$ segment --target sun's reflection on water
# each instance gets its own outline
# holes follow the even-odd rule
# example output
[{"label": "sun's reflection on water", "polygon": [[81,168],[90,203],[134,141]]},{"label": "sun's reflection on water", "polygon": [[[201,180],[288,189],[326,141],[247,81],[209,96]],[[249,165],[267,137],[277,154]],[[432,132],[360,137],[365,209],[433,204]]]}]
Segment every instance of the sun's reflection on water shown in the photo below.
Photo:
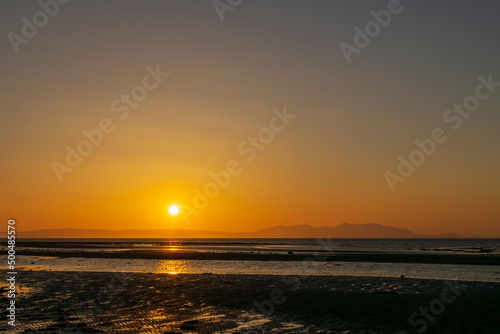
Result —
[{"label": "sun's reflection on water", "polygon": [[181,273],[192,273],[189,269],[186,261],[178,260],[164,260],[166,261],[162,261],[158,262],[153,270],[153,272],[158,273],[173,274],[173,275]]}]

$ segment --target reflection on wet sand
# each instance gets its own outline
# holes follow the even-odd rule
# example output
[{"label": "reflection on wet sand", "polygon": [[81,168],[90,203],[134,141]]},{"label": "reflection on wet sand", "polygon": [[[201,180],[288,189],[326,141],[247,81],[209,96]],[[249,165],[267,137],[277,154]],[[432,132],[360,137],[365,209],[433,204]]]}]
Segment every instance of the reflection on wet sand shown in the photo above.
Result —
[{"label": "reflection on wet sand", "polygon": [[167,260],[165,261],[161,261],[157,264],[153,270],[154,273],[177,274],[182,273],[193,273],[193,271],[189,269],[187,261],[175,260]]}]

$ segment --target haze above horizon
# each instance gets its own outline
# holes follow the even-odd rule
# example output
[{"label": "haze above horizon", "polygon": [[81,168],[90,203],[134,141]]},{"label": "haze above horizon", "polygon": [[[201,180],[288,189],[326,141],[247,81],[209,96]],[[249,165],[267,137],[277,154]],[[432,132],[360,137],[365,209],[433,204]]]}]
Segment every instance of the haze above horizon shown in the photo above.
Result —
[{"label": "haze above horizon", "polygon": [[389,1],[286,1],[286,5],[267,1],[246,1],[221,15],[211,1],[109,1],[104,2],[72,1],[64,5],[43,25],[37,22],[35,13],[46,10],[36,1],[0,1],[0,28],[6,37],[0,47],[1,90],[0,135],[3,153],[0,204],[0,212],[5,220],[14,217],[20,231],[67,228],[119,230],[126,229],[183,229],[237,232],[255,231],[281,224],[323,226],[325,222],[380,223],[426,236],[454,232],[464,236],[500,236],[500,179],[497,174],[500,169],[500,58],[498,3],[400,1],[398,8],[388,7]]}]

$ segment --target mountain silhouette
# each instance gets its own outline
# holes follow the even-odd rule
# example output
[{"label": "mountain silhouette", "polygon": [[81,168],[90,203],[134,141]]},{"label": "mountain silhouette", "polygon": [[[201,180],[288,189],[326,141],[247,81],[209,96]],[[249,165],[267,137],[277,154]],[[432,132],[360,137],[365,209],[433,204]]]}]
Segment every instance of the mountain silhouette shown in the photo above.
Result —
[{"label": "mountain silhouette", "polygon": [[263,229],[253,232],[239,232],[235,233],[229,232],[180,229],[165,229],[143,230],[130,229],[122,230],[86,229],[74,229],[70,228],[56,229],[44,229],[32,231],[19,231],[16,235],[20,238],[324,238],[328,237],[335,238],[461,238],[461,236],[455,233],[450,233],[435,235],[420,235],[408,230],[379,224],[355,224],[344,223],[334,226],[314,227],[308,224],[287,226],[280,225]]}]

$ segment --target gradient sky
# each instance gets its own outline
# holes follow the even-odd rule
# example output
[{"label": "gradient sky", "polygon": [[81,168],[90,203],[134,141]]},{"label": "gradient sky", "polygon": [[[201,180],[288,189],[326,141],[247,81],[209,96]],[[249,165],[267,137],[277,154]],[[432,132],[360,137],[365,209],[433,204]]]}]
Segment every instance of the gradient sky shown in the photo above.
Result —
[{"label": "gradient sky", "polygon": [[[220,20],[211,1],[70,1],[15,54],[7,36],[10,31],[20,35],[24,16],[30,20],[40,8],[36,1],[0,1],[1,103],[0,115],[2,164],[0,212],[4,220],[15,216],[19,230],[66,227],[116,229],[180,228],[234,231],[251,231],[280,224],[336,225],[343,222],[386,224],[425,234],[455,232],[468,236],[500,236],[500,145],[500,87],[455,132],[442,120],[445,111],[474,93],[480,75],[500,81],[499,1],[400,1],[404,9],[348,64],[339,46],[342,41],[353,44],[354,28],[373,20],[370,11],[387,8],[388,1],[269,1],[245,0]],[[208,172],[222,170],[231,159],[241,162],[242,172],[188,223],[181,216],[168,216],[165,207],[174,202],[185,208],[193,205],[193,188],[201,189],[211,180]],[[385,171],[397,172],[399,155],[408,156],[416,147],[413,140],[427,138],[437,126],[444,129],[449,138],[403,183],[397,184],[393,193],[384,178]],[[111,119],[116,128],[60,183],[51,165],[55,161],[65,164],[66,146],[75,147],[84,137],[81,130],[95,129],[103,118]],[[171,74],[122,120],[111,110],[110,103],[143,82],[147,66],[156,67]],[[236,147],[270,123],[273,108],[298,115],[249,163]]]}]

